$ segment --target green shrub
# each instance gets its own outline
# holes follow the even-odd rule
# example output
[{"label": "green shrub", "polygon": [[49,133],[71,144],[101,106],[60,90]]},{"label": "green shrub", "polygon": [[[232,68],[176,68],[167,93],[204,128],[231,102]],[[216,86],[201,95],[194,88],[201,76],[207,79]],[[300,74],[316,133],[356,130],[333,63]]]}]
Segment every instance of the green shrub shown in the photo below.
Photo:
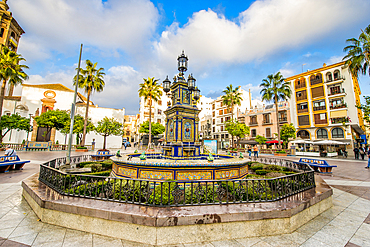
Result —
[{"label": "green shrub", "polygon": [[258,170],[262,170],[264,166],[264,165],[260,163],[256,163],[249,168],[254,171]]},{"label": "green shrub", "polygon": [[258,175],[266,175],[268,173],[273,172],[269,170],[264,170],[260,169],[262,170],[257,170],[254,172]]},{"label": "green shrub", "polygon": [[76,146],[76,149],[87,149],[87,147],[83,146]]},{"label": "green shrub", "polygon": [[278,165],[266,165],[264,168],[264,169],[274,171],[282,171],[283,169],[283,167]]},{"label": "green shrub", "polygon": [[286,154],[286,151],[282,150],[279,150],[274,153],[282,154]]},{"label": "green shrub", "polygon": [[139,202],[145,202],[149,198],[148,194],[151,189],[150,188],[150,182],[148,181],[144,181],[124,180],[119,180],[115,183],[114,188],[114,199],[118,200]]},{"label": "green shrub", "polygon": [[86,168],[90,167],[93,174],[94,173],[102,171],[102,164],[100,163],[90,163],[85,165],[84,164],[84,168]]},{"label": "green shrub", "polygon": [[103,170],[107,170],[111,169],[110,170],[112,169],[113,161],[109,159],[107,160],[101,161],[100,163],[102,166]]},{"label": "green shrub", "polygon": [[96,172],[90,173],[85,173],[82,175],[88,175],[99,176],[103,176],[107,177],[110,176],[111,170],[107,170],[105,171]]}]

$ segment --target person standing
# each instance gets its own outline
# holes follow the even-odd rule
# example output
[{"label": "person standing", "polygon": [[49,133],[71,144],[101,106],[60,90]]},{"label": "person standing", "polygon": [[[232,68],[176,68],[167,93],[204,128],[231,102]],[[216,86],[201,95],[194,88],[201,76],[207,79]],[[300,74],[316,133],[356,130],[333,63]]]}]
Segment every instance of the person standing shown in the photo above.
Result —
[{"label": "person standing", "polygon": [[369,169],[370,167],[370,149],[369,147],[367,154],[368,159],[368,163],[366,167],[364,168]]},{"label": "person standing", "polygon": [[361,146],[359,149],[359,154],[361,155],[361,159],[364,160],[365,152],[366,152],[364,148]]},{"label": "person standing", "polygon": [[353,151],[355,155],[355,159],[359,159],[359,150],[356,145],[354,149],[353,150]]},{"label": "person standing", "polygon": [[256,144],[253,149],[254,155],[255,158],[257,156],[258,159],[258,148]]},{"label": "person standing", "polygon": [[251,156],[252,152],[252,148],[251,145],[248,145],[248,152],[250,158]]}]

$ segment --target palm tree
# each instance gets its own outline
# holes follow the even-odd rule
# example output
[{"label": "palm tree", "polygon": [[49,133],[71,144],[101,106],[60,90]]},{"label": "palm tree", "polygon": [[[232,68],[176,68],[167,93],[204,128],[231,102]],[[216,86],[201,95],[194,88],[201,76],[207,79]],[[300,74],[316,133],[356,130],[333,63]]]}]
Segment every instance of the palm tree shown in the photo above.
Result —
[{"label": "palm tree", "polygon": [[271,101],[273,101],[275,105],[277,124],[278,146],[280,150],[280,132],[279,119],[278,102],[281,100],[287,100],[291,95],[291,91],[289,82],[285,81],[283,77],[280,72],[279,72],[274,75],[272,74],[267,76],[260,85],[262,88],[261,92],[262,96],[262,100]]},{"label": "palm tree", "polygon": [[[104,68],[101,68],[97,69],[97,62],[93,64],[90,60],[86,60],[86,69],[84,69],[80,68],[80,74],[78,83],[78,87],[85,90],[85,91],[87,95],[86,110],[84,122],[83,137],[82,136],[81,146],[85,146],[86,133],[86,129],[88,117],[88,113],[90,101],[90,97],[92,92],[95,91],[99,92],[103,91],[105,84],[103,77],[106,74],[103,72]],[[75,84],[77,80],[77,76],[75,76],[74,80]]]},{"label": "palm tree", "polygon": [[370,25],[364,29],[366,31],[360,30],[362,31],[358,39],[354,38],[347,39],[346,42],[350,44],[342,50],[348,54],[343,58],[349,67],[349,69],[352,75],[357,78],[359,73],[366,75],[368,68],[370,76]]},{"label": "palm tree", "polygon": [[[229,112],[230,110],[232,115],[231,117],[231,121],[235,120],[234,119],[233,114],[234,106],[237,105],[241,106],[242,97],[241,99],[241,94],[238,89],[239,89],[238,87],[234,88],[233,88],[232,84],[231,84],[225,88],[227,89],[222,92],[226,94],[222,96],[222,103],[228,106]],[[234,146],[233,143],[234,145],[233,135],[232,137],[232,146]]]},{"label": "palm tree", "polygon": [[144,82],[139,85],[140,87],[138,91],[139,93],[139,97],[144,97],[144,108],[147,101],[149,104],[149,140],[148,147],[150,146],[151,142],[151,119],[152,101],[153,101],[157,102],[160,98],[162,95],[162,91],[159,84],[157,84],[158,80],[153,78],[148,77],[148,79],[143,78]]},{"label": "palm tree", "polygon": [[0,78],[2,81],[2,85],[0,95],[0,118],[1,118],[6,84],[8,83],[14,86],[18,85],[23,83],[23,81],[28,79],[28,75],[22,70],[30,68],[25,65],[20,65],[19,62],[26,61],[21,55],[11,50],[7,46],[2,46],[0,53]]}]

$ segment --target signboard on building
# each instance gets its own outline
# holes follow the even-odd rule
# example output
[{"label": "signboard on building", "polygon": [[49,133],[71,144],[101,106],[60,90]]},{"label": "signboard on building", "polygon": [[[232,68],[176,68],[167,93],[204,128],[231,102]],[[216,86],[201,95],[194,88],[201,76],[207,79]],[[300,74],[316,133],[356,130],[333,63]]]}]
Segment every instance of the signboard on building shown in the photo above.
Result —
[{"label": "signboard on building", "polygon": [[217,140],[204,140],[204,145],[205,149],[206,149],[210,152],[216,154],[217,152]]},{"label": "signboard on building", "polygon": [[360,135],[360,141],[359,139],[360,144],[367,144],[367,142],[366,135]]}]

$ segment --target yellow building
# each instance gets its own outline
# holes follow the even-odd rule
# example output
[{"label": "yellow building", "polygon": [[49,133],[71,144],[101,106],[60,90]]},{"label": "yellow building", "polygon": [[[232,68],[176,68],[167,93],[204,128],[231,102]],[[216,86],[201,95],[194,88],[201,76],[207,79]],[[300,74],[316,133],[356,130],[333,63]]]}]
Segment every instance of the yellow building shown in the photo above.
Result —
[{"label": "yellow building", "polygon": [[340,145],[336,148],[346,148],[348,152],[353,149],[353,146],[357,144],[355,139],[360,139],[360,135],[364,135],[364,124],[361,110],[357,109],[355,105],[360,104],[360,97],[361,91],[357,79],[352,76],[344,62],[340,62],[332,65],[324,65],[320,68],[293,76],[285,79],[291,83],[292,94],[291,101],[291,116],[292,122],[297,130],[297,138],[308,139],[312,141],[326,139],[340,141],[344,143],[350,143],[350,145]]},{"label": "yellow building", "polygon": [[[9,7],[7,4],[7,0],[0,0],[0,43],[8,47],[13,51],[17,51],[19,42],[21,35],[25,33],[24,31],[12,15],[13,14],[9,11]],[[13,94],[14,87],[12,85],[9,89],[9,96],[12,96]]]}]

